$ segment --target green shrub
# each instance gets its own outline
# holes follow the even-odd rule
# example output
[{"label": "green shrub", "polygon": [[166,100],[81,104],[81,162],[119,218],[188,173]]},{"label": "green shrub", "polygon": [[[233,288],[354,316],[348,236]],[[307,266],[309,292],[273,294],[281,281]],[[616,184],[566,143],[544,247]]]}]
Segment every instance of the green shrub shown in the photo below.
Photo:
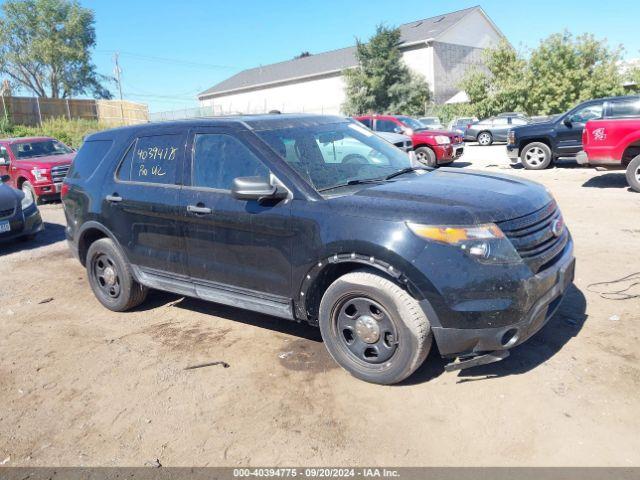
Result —
[{"label": "green shrub", "polygon": [[80,119],[68,120],[64,118],[57,118],[53,119],[48,119],[43,122],[41,127],[21,125],[13,125],[0,118],[0,137],[7,137],[47,136],[56,138],[66,144],[75,148],[79,148],[83,141],[84,137],[92,133],[109,128],[109,126],[93,120],[84,120]]}]

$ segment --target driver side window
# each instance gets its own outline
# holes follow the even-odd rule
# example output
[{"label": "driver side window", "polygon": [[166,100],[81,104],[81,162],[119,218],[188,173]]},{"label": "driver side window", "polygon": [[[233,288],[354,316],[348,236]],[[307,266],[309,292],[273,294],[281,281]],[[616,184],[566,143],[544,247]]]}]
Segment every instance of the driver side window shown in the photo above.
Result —
[{"label": "driver side window", "polygon": [[384,120],[378,119],[380,120],[376,120],[376,131],[393,133],[397,132],[400,128],[396,123],[389,120]]},{"label": "driver side window", "polygon": [[601,104],[595,104],[583,108],[579,110],[572,114],[570,118],[571,122],[576,123],[585,123],[589,120],[601,118],[602,117],[603,105]]}]

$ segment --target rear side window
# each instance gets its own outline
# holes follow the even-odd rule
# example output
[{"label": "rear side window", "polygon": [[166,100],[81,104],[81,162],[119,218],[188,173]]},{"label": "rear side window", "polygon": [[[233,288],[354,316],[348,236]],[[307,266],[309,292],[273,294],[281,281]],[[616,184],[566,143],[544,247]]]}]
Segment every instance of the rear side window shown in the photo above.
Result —
[{"label": "rear side window", "polygon": [[630,99],[628,100],[611,102],[610,107],[610,117],[627,117],[640,116],[640,99]]},{"label": "rear side window", "polygon": [[257,176],[267,177],[270,171],[249,149],[236,138],[226,134],[199,134],[195,136],[192,169],[192,186],[216,189],[230,190],[234,179],[238,177]]},{"label": "rear side window", "polygon": [[136,182],[160,184],[175,184],[182,158],[182,134],[170,134],[168,135],[158,135],[138,138],[128,150],[117,172],[118,180]]},{"label": "rear side window", "polygon": [[85,141],[75,157],[73,161],[71,169],[68,176],[73,179],[86,179],[90,177],[97,168],[113,145],[113,140],[95,140],[91,141]]},{"label": "rear side window", "polygon": [[365,118],[360,120],[359,120],[362,124],[366,126],[366,127],[371,129],[372,127],[372,120],[369,118]]}]

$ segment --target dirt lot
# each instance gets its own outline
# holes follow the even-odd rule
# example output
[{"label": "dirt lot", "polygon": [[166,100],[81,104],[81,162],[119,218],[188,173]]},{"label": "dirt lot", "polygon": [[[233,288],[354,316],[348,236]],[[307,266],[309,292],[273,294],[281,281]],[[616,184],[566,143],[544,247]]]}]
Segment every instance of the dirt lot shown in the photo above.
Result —
[{"label": "dirt lot", "polygon": [[[165,466],[305,465],[378,465],[401,466],[444,465],[640,465],[640,299],[606,300],[586,289],[590,283],[616,279],[640,270],[640,195],[628,191],[622,172],[598,172],[569,165],[537,173],[509,168],[503,146],[471,147],[458,164],[491,172],[512,173],[543,182],[554,192],[576,241],[577,278],[558,314],[537,336],[518,348],[504,362],[455,373],[443,372],[444,361],[433,355],[407,383],[385,388],[356,380],[334,365],[314,328],[191,299],[155,292],[137,312],[120,314],[108,312],[92,297],[83,268],[69,255],[63,237],[64,216],[60,204],[42,207],[47,230],[36,242],[0,246],[0,462],[8,466],[63,465],[141,466],[157,458]],[[224,359],[231,366],[184,370],[187,365]]]}]

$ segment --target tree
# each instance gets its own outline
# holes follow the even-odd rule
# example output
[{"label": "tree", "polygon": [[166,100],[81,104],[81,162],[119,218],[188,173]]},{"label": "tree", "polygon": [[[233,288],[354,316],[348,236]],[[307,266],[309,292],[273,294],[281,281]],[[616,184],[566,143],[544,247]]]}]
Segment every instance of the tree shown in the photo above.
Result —
[{"label": "tree", "polygon": [[100,83],[107,78],[97,74],[90,57],[90,51],[95,45],[94,16],[92,10],[81,7],[76,0],[8,0],[2,6],[2,18],[0,18],[0,72],[8,76],[15,85],[30,91],[39,97],[68,98],[75,95],[90,94],[97,98],[111,98],[111,93]]},{"label": "tree", "polygon": [[484,52],[486,70],[474,69],[467,73],[460,85],[467,93],[479,116],[488,116],[504,111],[523,111],[533,115],[544,115],[560,113],[587,99],[624,93],[623,80],[618,64],[621,59],[622,48],[610,49],[605,42],[597,40],[590,34],[574,37],[568,32],[548,36],[526,56],[517,52],[506,42]]},{"label": "tree", "polygon": [[368,112],[395,113],[402,113],[410,115],[418,115],[424,112],[425,105],[431,95],[426,81],[421,77],[411,72],[403,62],[400,48],[400,30],[377,26],[375,34],[367,44],[357,40],[356,55],[359,64],[354,68],[347,69],[344,73],[346,84],[345,90],[347,99],[342,109],[349,115]]}]

